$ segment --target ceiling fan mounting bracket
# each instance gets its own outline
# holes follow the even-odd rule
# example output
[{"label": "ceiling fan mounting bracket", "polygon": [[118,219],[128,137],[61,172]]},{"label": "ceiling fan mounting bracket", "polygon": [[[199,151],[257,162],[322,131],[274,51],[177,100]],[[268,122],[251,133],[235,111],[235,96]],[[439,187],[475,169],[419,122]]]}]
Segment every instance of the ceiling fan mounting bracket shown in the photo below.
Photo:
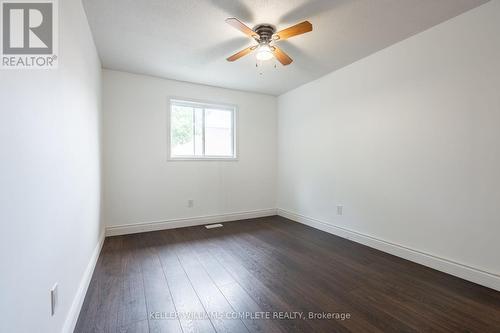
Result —
[{"label": "ceiling fan mounting bracket", "polygon": [[269,24],[260,24],[256,26],[255,26],[253,30],[254,31],[259,35],[259,42],[264,43],[268,43],[272,41],[273,35],[276,31],[276,29],[273,25]]}]

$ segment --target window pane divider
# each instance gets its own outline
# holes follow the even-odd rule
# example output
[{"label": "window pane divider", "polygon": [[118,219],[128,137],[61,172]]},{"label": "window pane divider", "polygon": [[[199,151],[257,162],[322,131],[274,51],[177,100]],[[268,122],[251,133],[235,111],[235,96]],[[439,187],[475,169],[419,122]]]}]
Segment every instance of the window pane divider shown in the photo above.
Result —
[{"label": "window pane divider", "polygon": [[205,152],[206,148],[205,137],[205,107],[203,107],[202,110],[202,156],[206,156]]}]

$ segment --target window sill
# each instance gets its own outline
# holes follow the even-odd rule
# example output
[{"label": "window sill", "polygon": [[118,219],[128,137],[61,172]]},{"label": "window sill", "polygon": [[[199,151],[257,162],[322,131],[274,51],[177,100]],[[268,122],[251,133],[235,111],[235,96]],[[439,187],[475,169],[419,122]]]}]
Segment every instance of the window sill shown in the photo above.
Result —
[{"label": "window sill", "polygon": [[185,161],[222,161],[233,162],[238,161],[238,157],[191,157],[170,157],[166,160],[169,162],[173,162],[180,161],[180,162]]}]

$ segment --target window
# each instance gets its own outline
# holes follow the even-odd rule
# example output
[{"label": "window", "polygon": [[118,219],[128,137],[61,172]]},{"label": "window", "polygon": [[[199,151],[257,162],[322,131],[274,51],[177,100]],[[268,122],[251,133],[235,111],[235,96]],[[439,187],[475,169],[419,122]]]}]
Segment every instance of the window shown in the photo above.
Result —
[{"label": "window", "polygon": [[234,106],[210,104],[182,100],[170,99],[170,159],[236,159],[235,144],[235,115],[236,111]]}]

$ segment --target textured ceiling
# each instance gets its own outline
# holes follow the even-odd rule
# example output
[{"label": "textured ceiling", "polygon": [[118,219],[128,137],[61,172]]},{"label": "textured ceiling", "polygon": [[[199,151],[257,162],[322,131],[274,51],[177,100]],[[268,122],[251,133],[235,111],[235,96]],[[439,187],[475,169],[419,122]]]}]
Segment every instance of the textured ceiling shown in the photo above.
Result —
[{"label": "textured ceiling", "polygon": [[[278,95],[369,55],[388,46],[482,4],[488,0],[159,0],[83,0],[86,11],[102,62],[105,68],[235,89]],[[278,43],[295,61],[286,68],[273,60],[260,69],[255,67],[256,61],[253,53],[233,63],[226,62],[226,57],[252,44],[251,40],[224,22],[227,17],[237,17],[251,27],[259,23],[272,23],[279,30],[308,19],[315,28],[312,32]]]}]

